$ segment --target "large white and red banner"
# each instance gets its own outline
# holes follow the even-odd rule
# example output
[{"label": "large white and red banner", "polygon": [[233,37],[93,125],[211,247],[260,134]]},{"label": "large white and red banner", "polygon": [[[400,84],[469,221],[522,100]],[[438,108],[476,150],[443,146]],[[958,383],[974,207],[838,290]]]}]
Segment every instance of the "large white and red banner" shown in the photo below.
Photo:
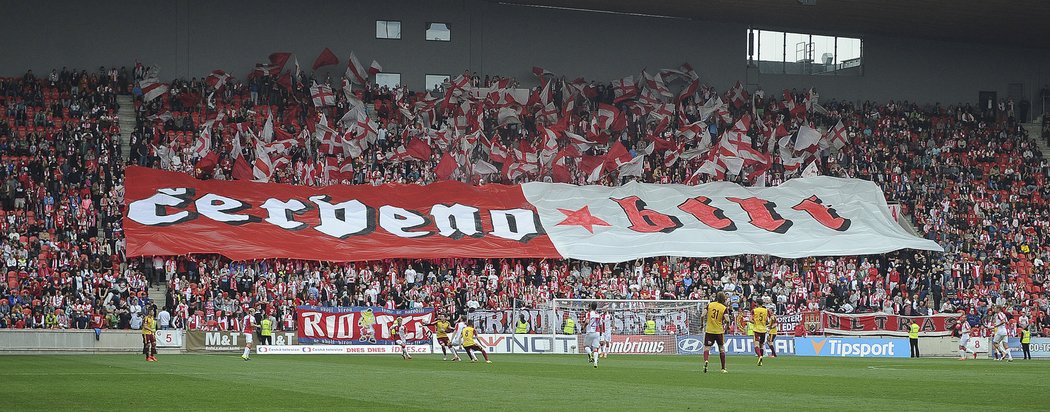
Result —
[{"label": "large white and red banner", "polygon": [[919,316],[909,317],[890,314],[875,313],[871,314],[839,314],[828,312],[823,312],[823,330],[825,334],[838,335],[869,336],[874,335],[907,337],[913,321],[920,326],[920,336],[928,337],[935,336],[950,336],[957,323],[963,318],[958,314],[941,314],[929,316]]},{"label": "large white and red banner", "polygon": [[[434,308],[426,308],[407,310],[396,310],[379,307],[339,307],[297,306],[297,339],[300,344],[348,345],[353,344],[376,345],[392,345],[403,339],[408,345],[424,345],[429,343],[429,332],[425,325],[434,322]],[[395,322],[399,318],[405,330],[404,335],[395,336]]]},{"label": "large white and red banner", "polygon": [[216,252],[232,259],[289,258],[330,261],[354,261],[392,258],[503,257],[536,257],[569,258],[600,262],[621,262],[642,257],[665,256],[704,257],[743,254],[766,254],[788,258],[883,253],[904,248],[943,251],[935,242],[910,235],[893,221],[880,188],[868,181],[820,176],[793,180],[772,188],[747,188],[723,181],[696,186],[629,183],[621,187],[587,186],[533,182],[514,186],[493,184],[473,187],[453,180],[426,185],[341,186],[311,187],[237,181],[202,181],[185,174],[131,166],[127,170],[125,226],[128,256],[175,255]]}]

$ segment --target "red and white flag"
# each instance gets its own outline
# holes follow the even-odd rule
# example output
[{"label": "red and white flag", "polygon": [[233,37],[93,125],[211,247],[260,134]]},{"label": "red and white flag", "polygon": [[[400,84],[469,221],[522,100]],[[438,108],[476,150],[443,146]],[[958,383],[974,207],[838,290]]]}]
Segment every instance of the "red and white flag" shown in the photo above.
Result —
[{"label": "red and white flag", "polygon": [[504,107],[498,110],[497,117],[497,121],[500,126],[506,126],[512,124],[519,124],[521,123],[519,110],[515,109],[511,107]]},{"label": "red and white flag", "polygon": [[275,133],[274,128],[272,112],[267,114],[267,119],[259,135],[260,138],[263,142],[268,143],[272,141]]},{"label": "red and white flag", "polygon": [[612,145],[606,155],[606,169],[608,170],[617,169],[624,164],[631,161],[633,157],[623,144],[617,139]]},{"label": "red and white flag", "polygon": [[210,151],[212,143],[212,139],[210,126],[205,126],[195,140],[192,150],[196,158],[204,158]]},{"label": "red and white flag", "polygon": [[749,97],[747,92],[738,80],[734,87],[728,91],[728,97],[730,101],[736,108],[740,108],[744,106],[747,102]]},{"label": "red and white flag", "polygon": [[619,177],[638,176],[642,176],[644,171],[644,164],[645,154],[639,154],[627,162],[622,164],[618,169],[618,173]]},{"label": "red and white flag", "polygon": [[664,152],[664,163],[665,167],[671,167],[680,159],[682,154],[683,148],[682,146],[676,146],[675,148],[669,149]]},{"label": "red and white flag", "polygon": [[373,60],[370,65],[367,71],[368,72],[370,76],[374,76],[378,73],[381,73],[383,69],[381,65],[375,60]]},{"label": "red and white flag", "polygon": [[275,169],[273,160],[267,150],[264,144],[258,139],[254,139],[254,149],[255,159],[253,163],[253,180],[255,181],[268,182],[272,175]]},{"label": "red and white flag", "polygon": [[222,70],[214,70],[207,76],[206,81],[213,89],[217,90],[223,87],[227,82],[230,76],[230,75]]},{"label": "red and white flag", "polygon": [[848,144],[848,138],[847,130],[840,118],[836,125],[829,130],[827,137],[836,150]]},{"label": "red and white flag", "polygon": [[332,90],[331,87],[326,84],[319,84],[315,82],[310,89],[312,100],[315,107],[335,106],[335,95]]},{"label": "red and white flag", "polygon": [[298,169],[299,181],[300,183],[305,185],[312,186],[316,184],[317,171],[316,170],[316,164],[312,161],[309,161],[302,163]]},{"label": "red and white flag", "polygon": [[532,69],[533,74],[537,76],[537,77],[550,76],[554,76],[555,74],[541,67],[535,66],[533,66]]},{"label": "red and white flag", "polygon": [[160,82],[155,78],[150,78],[140,81],[140,85],[143,95],[143,99],[145,102],[149,102],[167,93],[169,89],[168,85]]},{"label": "red and white flag", "polygon": [[320,154],[331,155],[342,154],[344,151],[341,134],[340,134],[323,123],[317,123],[314,137],[320,142],[319,152]]},{"label": "red and white flag", "polygon": [[499,136],[494,136],[491,140],[489,148],[489,159],[493,161],[498,162],[502,164],[507,162],[508,150],[499,140]]},{"label": "red and white flag", "polygon": [[586,181],[590,183],[598,181],[603,174],[605,166],[605,158],[601,156],[583,156],[578,163],[578,170],[586,176]]},{"label": "red and white flag", "polygon": [[720,110],[724,105],[724,104],[720,97],[716,96],[712,96],[704,105],[699,108],[699,120],[704,121],[713,114]]},{"label": "red and white flag", "polygon": [[353,52],[351,52],[348,61],[345,77],[355,83],[360,84],[366,84],[369,77],[368,70],[362,65]]},{"label": "red and white flag", "polygon": [[633,76],[628,76],[619,80],[618,80],[613,83],[614,98],[614,103],[618,103],[635,98],[638,94],[638,89]]},{"label": "red and white flag", "polygon": [[548,165],[558,151],[558,145],[557,141],[558,137],[558,132],[551,128],[540,126],[538,126],[538,130],[541,140],[541,148],[538,155],[540,163],[544,165]]},{"label": "red and white flag", "polygon": [[799,129],[796,138],[794,146],[794,150],[800,150],[798,151],[806,150],[818,144],[821,138],[820,132],[803,124]]},{"label": "red and white flag", "polygon": [[500,172],[500,170],[490,163],[480,159],[475,161],[473,168],[473,174],[484,175],[495,174]]}]

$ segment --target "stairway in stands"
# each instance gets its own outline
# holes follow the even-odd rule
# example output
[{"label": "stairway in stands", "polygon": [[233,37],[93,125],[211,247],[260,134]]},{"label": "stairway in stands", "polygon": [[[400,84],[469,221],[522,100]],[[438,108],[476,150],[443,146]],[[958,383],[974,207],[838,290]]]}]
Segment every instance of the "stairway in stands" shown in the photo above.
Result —
[{"label": "stairway in stands", "polygon": [[[121,148],[123,160],[126,162],[130,159],[131,143],[131,136],[135,129],[137,123],[133,96],[128,94],[117,95],[117,102],[119,106],[118,114],[121,137]],[[152,284],[148,291],[149,296],[159,307],[163,307],[168,287],[166,283]]]},{"label": "stairway in stands", "polygon": [[1043,116],[1039,116],[1031,121],[1033,122],[1021,124],[1027,130],[1029,137],[1035,140],[1039,149],[1043,154],[1044,157],[1050,157],[1050,145],[1048,145],[1047,139],[1045,139],[1041,136]]},{"label": "stairway in stands", "polygon": [[121,134],[122,154],[124,160],[127,161],[130,157],[130,149],[131,134],[135,129],[136,121],[133,96],[129,95],[117,95],[117,102],[119,105],[118,115]]},{"label": "stairway in stands", "polygon": [[168,286],[165,282],[160,284],[154,284],[149,288],[148,293],[149,297],[159,308],[163,308],[165,304],[165,296],[168,290]]}]

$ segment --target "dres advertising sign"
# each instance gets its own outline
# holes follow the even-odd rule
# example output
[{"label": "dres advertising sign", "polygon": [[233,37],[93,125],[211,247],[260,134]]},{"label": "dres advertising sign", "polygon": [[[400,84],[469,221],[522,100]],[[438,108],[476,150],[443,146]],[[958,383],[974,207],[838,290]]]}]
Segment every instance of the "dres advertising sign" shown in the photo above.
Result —
[{"label": "dres advertising sign", "polygon": [[909,339],[897,338],[846,338],[824,337],[794,337],[795,354],[799,356],[846,357],[891,357],[906,358],[910,356]]},{"label": "dres advertising sign", "polygon": [[[753,337],[745,336],[725,335],[726,353],[729,355],[754,355]],[[704,348],[704,335],[679,335],[677,338],[677,353],[681,355],[702,355]],[[793,338],[781,338],[773,340],[777,355],[795,355]],[[719,352],[716,344],[711,347],[711,353],[716,354]],[[764,347],[768,356],[768,348]]]},{"label": "dres advertising sign", "polygon": [[[609,350],[610,353],[617,354],[676,354],[675,336],[639,335],[613,335]],[[576,353],[586,353],[584,346],[586,335],[577,335],[577,349]]]},{"label": "dres advertising sign", "polygon": [[619,187],[589,186],[536,182],[515,185],[489,184],[475,187],[456,181],[443,181],[424,186],[412,184],[305,186],[237,181],[198,180],[187,174],[132,166],[126,168],[126,213],[124,221],[128,257],[218,253],[234,260],[289,258],[328,261],[356,261],[395,258],[570,258],[602,263],[620,262],[651,256],[707,257],[746,254],[765,254],[788,258],[886,253],[904,248],[944,251],[936,242],[911,235],[893,220],[880,187],[869,181],[822,176],[792,179],[776,187],[749,188],[725,181],[694,186],[629,183]]}]

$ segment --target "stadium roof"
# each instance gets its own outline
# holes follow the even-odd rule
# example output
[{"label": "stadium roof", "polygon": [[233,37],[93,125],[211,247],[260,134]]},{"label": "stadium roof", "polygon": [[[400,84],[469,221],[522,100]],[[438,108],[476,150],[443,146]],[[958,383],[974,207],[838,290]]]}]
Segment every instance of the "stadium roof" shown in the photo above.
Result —
[{"label": "stadium roof", "polygon": [[958,41],[1006,44],[1031,47],[1050,48],[1050,2],[1043,0],[815,0],[815,5],[802,5],[799,0],[503,0],[508,3],[700,19],[733,21],[748,24],[758,28],[844,35],[858,35],[873,34]]}]

